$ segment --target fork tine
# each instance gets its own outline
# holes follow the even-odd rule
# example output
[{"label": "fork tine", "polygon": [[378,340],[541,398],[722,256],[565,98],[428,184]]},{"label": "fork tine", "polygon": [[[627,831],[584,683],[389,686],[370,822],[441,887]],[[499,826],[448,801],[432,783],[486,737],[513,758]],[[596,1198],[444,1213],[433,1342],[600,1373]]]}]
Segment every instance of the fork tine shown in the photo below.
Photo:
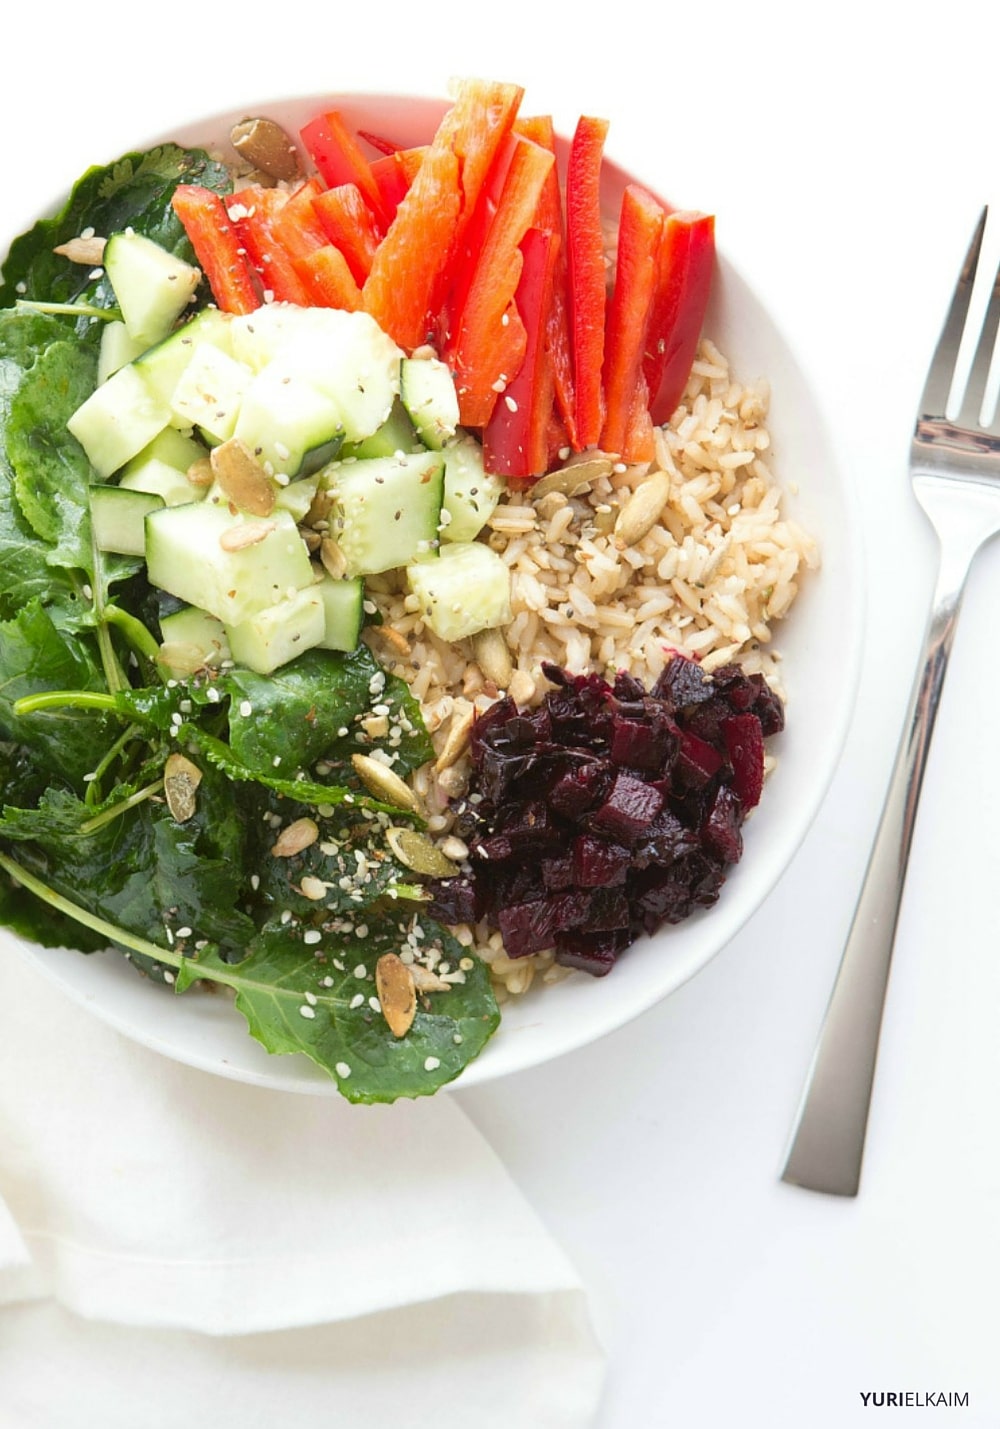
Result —
[{"label": "fork tine", "polygon": [[998,268],[993,284],[989,305],[982,324],[970,373],[956,421],[959,425],[974,429],[980,425],[980,418],[1000,322],[1000,268]]},{"label": "fork tine", "polygon": [[986,226],[988,208],[984,206],[965,258],[944,326],[932,359],[920,406],[920,415],[930,417],[944,415],[954,375],[956,361],[966,322],[977,267]]}]

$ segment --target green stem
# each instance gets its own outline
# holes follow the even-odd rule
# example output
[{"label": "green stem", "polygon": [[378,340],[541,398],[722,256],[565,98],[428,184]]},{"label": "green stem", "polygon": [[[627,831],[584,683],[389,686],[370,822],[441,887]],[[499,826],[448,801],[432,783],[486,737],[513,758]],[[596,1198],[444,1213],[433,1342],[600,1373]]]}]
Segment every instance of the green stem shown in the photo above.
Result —
[{"label": "green stem", "polygon": [[85,796],[85,802],[88,806],[92,806],[100,802],[100,781],[102,777],[125,747],[129,741],[139,733],[138,726],[130,725],[111,746],[95,769],[92,778],[88,784]]},{"label": "green stem", "polygon": [[80,827],[79,832],[84,835],[90,834],[106,824],[120,817],[130,809],[159,793],[164,788],[164,781],[160,779],[145,787],[84,823]]},{"label": "green stem", "polygon": [[14,702],[13,713],[19,717],[41,711],[68,707],[73,708],[98,710],[114,713],[119,711],[114,695],[97,691],[70,690],[66,691],[45,691],[24,697]]},{"label": "green stem", "polygon": [[151,659],[155,659],[161,647],[144,624],[126,611],[113,604],[108,604],[102,613],[105,621],[118,627],[134,650]]},{"label": "green stem", "polygon": [[64,303],[19,299],[15,307],[49,314],[91,317],[107,321],[121,321],[122,314],[118,308],[110,307],[106,308],[84,303]]}]

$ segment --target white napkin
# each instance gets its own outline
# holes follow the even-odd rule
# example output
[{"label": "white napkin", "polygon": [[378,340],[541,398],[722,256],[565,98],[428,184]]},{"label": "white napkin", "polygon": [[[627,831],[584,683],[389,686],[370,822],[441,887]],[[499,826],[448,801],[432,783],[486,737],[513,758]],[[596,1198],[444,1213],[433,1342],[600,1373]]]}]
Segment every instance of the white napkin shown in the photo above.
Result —
[{"label": "white napkin", "polygon": [[573,1429],[593,1423],[604,1368],[578,1276],[451,1096],[365,1109],[330,1099],[260,1090],[184,1067],[130,1042],[72,1003],[6,944],[0,952],[0,1427],[27,1429],[207,1426],[388,1424]]}]

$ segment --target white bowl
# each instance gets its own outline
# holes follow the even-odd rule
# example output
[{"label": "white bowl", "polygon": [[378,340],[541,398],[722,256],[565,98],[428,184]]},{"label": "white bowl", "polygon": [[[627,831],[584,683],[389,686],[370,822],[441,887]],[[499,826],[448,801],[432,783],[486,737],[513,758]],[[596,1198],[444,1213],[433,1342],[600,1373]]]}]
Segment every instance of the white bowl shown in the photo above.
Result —
[{"label": "white bowl", "polygon": [[[776,631],[788,697],[787,730],[768,745],[779,758],[761,804],[746,827],[744,858],[731,873],[715,907],[634,946],[607,978],[595,979],[580,973],[505,1004],[500,1030],[455,1085],[465,1088],[540,1064],[598,1039],[646,1010],[681,986],[729,942],[774,887],[803,839],[828,788],[844,744],[860,670],[863,607],[859,528],[850,487],[837,469],[822,415],[796,356],[748,281],[723,250],[705,330],[729,358],[734,372],[745,381],[765,375],[772,385],[771,429],[775,472],[788,493],[786,509],[820,540],[823,569],[807,577],[790,617]],[[326,1095],[338,1094],[335,1083],[304,1057],[268,1055],[251,1037],[227,998],[191,991],[180,998],[139,976],[118,953],[83,955],[37,947],[0,930],[2,936],[71,996],[119,1032],[176,1060],[213,1073],[272,1088]],[[323,108],[339,108],[353,124],[409,144],[426,141],[444,107],[441,101],[402,96],[317,96],[253,105],[294,131]],[[221,144],[246,109],[209,118],[165,136],[187,144]],[[607,185],[612,201],[626,180],[624,171],[608,164]],[[146,148],[161,139],[128,141],[120,147]],[[655,190],[657,173],[635,176]]]}]

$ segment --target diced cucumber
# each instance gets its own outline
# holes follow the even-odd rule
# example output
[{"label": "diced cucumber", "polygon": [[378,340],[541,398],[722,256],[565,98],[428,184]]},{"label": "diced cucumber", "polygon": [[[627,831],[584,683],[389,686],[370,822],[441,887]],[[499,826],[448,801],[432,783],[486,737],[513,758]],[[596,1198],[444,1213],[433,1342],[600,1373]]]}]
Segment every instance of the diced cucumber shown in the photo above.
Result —
[{"label": "diced cucumber", "polygon": [[[167,337],[142,353],[135,362],[153,392],[169,407],[177,385],[198,346],[206,342],[231,357],[230,325],[232,317],[212,306],[202,310]],[[191,425],[186,419],[173,416],[174,424],[182,427]]]},{"label": "diced cucumber", "polygon": [[315,588],[323,602],[325,622],[325,634],[320,644],[323,648],[344,651],[352,651],[358,646],[363,620],[363,606],[364,584],[362,579],[334,579],[326,573]]},{"label": "diced cucumber", "polygon": [[167,427],[161,432],[140,452],[125,465],[124,476],[142,467],[148,460],[154,459],[171,467],[185,475],[195,463],[207,455],[205,447],[197,440],[172,427]]},{"label": "diced cucumber", "polygon": [[442,514],[441,535],[443,541],[471,541],[476,537],[491,515],[505,489],[504,477],[485,472],[481,445],[473,436],[463,433],[447,443],[442,450],[445,463],[444,493]]},{"label": "diced cucumber", "polygon": [[132,463],[119,480],[119,489],[157,495],[165,506],[176,506],[204,500],[207,488],[191,483],[184,473],[160,459],[154,457]]},{"label": "diced cucumber", "polygon": [[197,342],[184,369],[178,378],[171,401],[171,413],[183,426],[198,427],[211,441],[225,442],[234,434],[244,395],[254,376],[249,368],[208,342]]},{"label": "diced cucumber", "polygon": [[325,606],[318,583],[258,612],[238,624],[225,626],[232,658],[235,662],[261,674],[268,674],[306,651],[323,643],[326,631]]},{"label": "diced cucumber", "polygon": [[132,338],[129,334],[123,322],[115,320],[105,323],[102,332],[98,359],[97,376],[98,385],[103,383],[118,370],[134,360],[145,350],[145,344]]},{"label": "diced cucumber", "polygon": [[245,441],[271,475],[293,477],[310,466],[309,455],[319,466],[336,454],[344,437],[339,404],[305,378],[292,376],[280,358],[276,358],[254,375],[244,391],[233,434]]},{"label": "diced cucumber", "polygon": [[444,545],[437,561],[409,565],[406,573],[411,592],[418,597],[424,621],[441,639],[451,642],[458,641],[483,629],[506,624],[511,618],[509,569],[500,556],[484,543],[475,541]]},{"label": "diced cucumber", "polygon": [[[232,515],[227,506],[204,502],[168,507],[151,513],[146,520],[146,557],[149,582],[229,624],[237,624],[315,582],[312,566],[304,543],[290,514],[277,510],[265,520]],[[252,535],[263,534],[251,544],[239,545],[243,526],[252,526]]]},{"label": "diced cucumber", "polygon": [[358,442],[345,443],[341,453],[342,457],[370,458],[392,456],[399,452],[408,453],[419,451],[423,448],[415,429],[400,399],[396,399],[388,418],[372,435]]},{"label": "diced cucumber", "polygon": [[163,498],[150,493],[101,484],[93,486],[90,491],[90,508],[93,537],[98,549],[104,552],[136,556],[143,556],[145,552],[145,516],[163,505]]},{"label": "diced cucumber", "polygon": [[454,436],[460,420],[458,399],[452,375],[446,364],[436,358],[417,358],[407,357],[402,359],[400,366],[400,393],[402,401],[422,442],[431,449],[440,449],[448,439]]},{"label": "diced cucumber", "polygon": [[130,229],[109,236],[104,249],[103,262],[129,335],[146,346],[156,343],[166,336],[193,296],[201,277],[199,270],[170,253],[152,240]]},{"label": "diced cucumber", "polygon": [[432,451],[391,457],[333,463],[321,473],[321,481],[332,498],[331,529],[343,555],[348,576],[368,575],[399,567],[436,554],[444,480],[444,464],[440,455]]},{"label": "diced cucumber", "polygon": [[308,476],[299,478],[291,482],[286,486],[278,488],[275,499],[276,507],[286,510],[293,516],[297,523],[303,521],[311,509],[319,481],[319,473],[313,473]]},{"label": "diced cucumber", "polygon": [[282,378],[305,382],[337,404],[345,440],[357,442],[371,435],[387,420],[399,390],[399,365],[404,353],[368,314],[328,308],[300,308],[291,304],[274,303],[232,320],[233,355],[261,373],[273,363],[282,368]]},{"label": "diced cucumber", "polygon": [[94,391],[68,419],[67,428],[80,443],[98,475],[105,480],[144,448],[168,424],[169,410],[152,392],[135,363],[120,369]]},{"label": "diced cucumber", "polygon": [[159,662],[167,674],[179,679],[188,678],[200,670],[217,668],[232,657],[223,623],[207,612],[192,606],[187,606],[171,614],[160,616],[160,627],[162,639]]}]

